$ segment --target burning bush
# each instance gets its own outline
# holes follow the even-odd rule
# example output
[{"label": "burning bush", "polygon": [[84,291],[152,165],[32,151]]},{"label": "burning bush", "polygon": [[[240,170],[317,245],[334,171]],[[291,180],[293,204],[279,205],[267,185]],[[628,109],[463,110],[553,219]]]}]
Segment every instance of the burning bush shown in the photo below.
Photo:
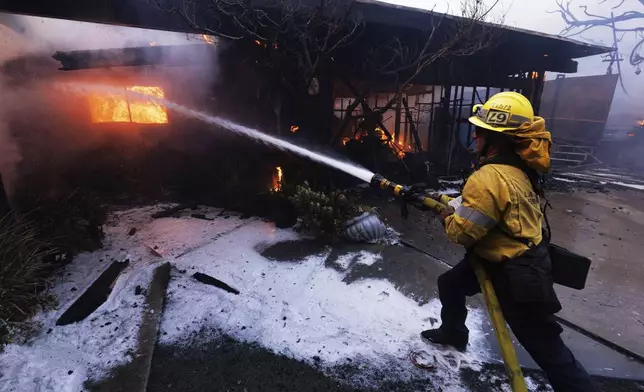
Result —
[{"label": "burning bush", "polygon": [[37,225],[21,216],[16,216],[9,214],[0,220],[0,346],[4,343],[15,325],[30,316],[38,305],[42,305],[51,301],[49,297],[41,295],[47,278],[52,271],[52,264],[45,260],[54,254],[52,246],[41,240],[38,234]]}]

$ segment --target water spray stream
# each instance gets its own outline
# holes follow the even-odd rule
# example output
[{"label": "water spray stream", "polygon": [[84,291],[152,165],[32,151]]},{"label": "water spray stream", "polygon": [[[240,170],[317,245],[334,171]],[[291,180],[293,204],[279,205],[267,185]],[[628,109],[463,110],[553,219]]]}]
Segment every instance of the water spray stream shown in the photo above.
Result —
[{"label": "water spray stream", "polygon": [[[144,99],[161,104],[180,113],[200,120],[210,124],[216,125],[239,134],[244,135],[256,140],[299,155],[342,171],[366,182],[370,182],[375,173],[349,162],[339,160],[328,156],[321,153],[315,152],[282,139],[236,123],[218,116],[213,116],[203,112],[175,103],[163,98],[158,98],[135,92],[129,91],[128,94],[137,95]],[[111,94],[122,94],[122,89],[113,86],[105,85],[82,83],[66,83],[58,86],[82,93],[94,93],[99,92]]]}]

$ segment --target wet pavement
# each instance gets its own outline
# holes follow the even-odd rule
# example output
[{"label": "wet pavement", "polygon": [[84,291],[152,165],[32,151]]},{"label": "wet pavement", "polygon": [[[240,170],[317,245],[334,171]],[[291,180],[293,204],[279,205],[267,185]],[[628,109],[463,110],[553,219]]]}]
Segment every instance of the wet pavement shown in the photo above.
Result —
[{"label": "wet pavement", "polygon": [[607,194],[581,191],[570,195],[555,194],[550,197],[553,209],[549,215],[553,230],[554,242],[573,251],[591,258],[592,266],[586,288],[581,291],[560,287],[556,287],[564,308],[561,316],[644,357],[644,303],[642,294],[644,290],[644,260],[642,256],[644,240],[644,192],[632,191],[613,191]]},{"label": "wet pavement", "polygon": [[[601,193],[582,189],[569,193],[550,193],[549,198],[553,206],[548,215],[552,227],[554,243],[591,258],[593,263],[586,288],[581,291],[555,285],[564,309],[558,314],[563,318],[638,354],[644,355],[644,304],[641,300],[644,289],[644,267],[641,256],[642,247],[640,238],[644,235],[644,192],[624,190]],[[452,265],[461,260],[464,254],[462,247],[450,243],[444,235],[444,229],[430,213],[417,211],[407,219],[402,219],[395,204],[380,203],[379,213],[412,244]],[[632,379],[644,379],[644,365],[621,354],[565,326],[563,338],[591,374]],[[536,364],[519,345],[518,353],[522,366],[536,368]],[[439,270],[443,267],[434,262],[435,269]],[[492,335],[490,345],[496,347]]]}]

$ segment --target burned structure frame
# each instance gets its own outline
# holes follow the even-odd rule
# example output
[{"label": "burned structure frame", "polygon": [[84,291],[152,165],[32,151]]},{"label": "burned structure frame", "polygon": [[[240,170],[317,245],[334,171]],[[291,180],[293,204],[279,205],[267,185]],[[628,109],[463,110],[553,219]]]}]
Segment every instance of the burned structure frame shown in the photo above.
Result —
[{"label": "burned structure frame", "polygon": [[[438,43],[449,40],[464,18],[366,0],[350,1],[352,13],[361,20],[358,34],[334,50],[333,54],[308,74],[304,88],[286,87],[277,82],[286,74],[292,73],[292,64],[285,60],[279,69],[259,69],[258,73],[267,81],[264,88],[271,91],[263,99],[271,102],[276,121],[274,132],[289,136],[288,128],[309,133],[308,141],[336,145],[344,138],[354,136],[365,112],[382,110],[376,125],[386,134],[386,142],[392,145],[392,159],[400,158],[403,154],[427,156],[441,172],[451,173],[470,164],[465,149],[471,142],[473,129],[467,120],[474,104],[484,101],[497,91],[519,91],[531,100],[538,115],[546,72],[575,73],[578,65],[573,59],[606,53],[609,48],[577,42],[569,39],[483,22],[477,23],[471,34],[487,34],[490,42],[463,55],[448,55],[440,57],[420,70],[402,69],[394,74],[385,71],[381,62],[371,69],[365,69],[365,58],[394,38],[410,49],[425,43],[428,32],[427,26],[439,26],[434,33]],[[24,2],[9,0],[3,4],[4,11],[35,15],[194,33],[219,34],[221,41],[227,41],[226,51],[233,54],[228,61],[248,59],[257,64],[279,46],[278,42],[263,42],[242,31],[224,15],[217,15],[215,24],[212,12],[192,10],[193,19],[190,24],[179,14],[167,11],[174,5],[179,7],[183,0],[167,0],[161,8],[158,1],[100,1],[90,6],[77,0],[64,0],[53,5],[44,1]],[[110,67],[159,65],[160,51],[170,49],[151,46],[136,48],[58,53],[54,56],[65,70]],[[208,50],[201,45],[195,45],[191,48],[173,48],[185,52],[180,58],[190,63],[191,51]],[[356,110],[360,113],[352,125],[346,118]],[[382,115],[386,111],[391,119],[385,126]],[[388,103],[379,108],[378,97],[386,99]],[[207,2],[194,2],[193,7],[207,6]],[[341,103],[338,111],[337,102],[344,99],[347,104]],[[310,87],[313,81],[315,85],[313,94]]]}]

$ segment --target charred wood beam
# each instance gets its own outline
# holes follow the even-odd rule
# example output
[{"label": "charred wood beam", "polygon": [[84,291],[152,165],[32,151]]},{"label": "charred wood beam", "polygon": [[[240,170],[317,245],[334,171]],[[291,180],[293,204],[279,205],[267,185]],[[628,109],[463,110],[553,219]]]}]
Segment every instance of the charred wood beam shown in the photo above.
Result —
[{"label": "charred wood beam", "polygon": [[388,140],[392,141],[391,146],[392,151],[400,162],[401,162],[403,166],[407,171],[409,173],[411,173],[411,171],[403,159],[399,154],[398,156],[397,149],[399,148],[393,139],[391,134],[388,130],[384,124],[384,123],[380,122],[379,125],[388,138]]},{"label": "charred wood beam", "polygon": [[184,203],[176,206],[170,207],[160,211],[153,213],[151,216],[152,219],[156,219],[169,217],[174,215],[181,211],[189,208],[192,209],[197,209],[197,205],[194,203]]},{"label": "charred wood beam", "polygon": [[239,295],[240,291],[217,279],[209,275],[198,272],[193,274],[193,278],[199,282],[205,284],[213,286],[219,288],[235,295]]},{"label": "charred wood beam", "polygon": [[412,133],[416,147],[416,151],[418,152],[422,151],[422,145],[414,122],[413,117],[409,108],[408,103],[406,98],[402,98],[402,102],[404,106],[406,113],[407,123],[409,124],[411,133]]},{"label": "charred wood beam", "polygon": [[9,213],[11,209],[10,206],[6,192],[4,186],[1,174],[0,172],[0,219]]},{"label": "charred wood beam", "polygon": [[[412,84],[427,85],[453,85],[476,86],[488,85],[492,87],[502,87],[516,89],[522,89],[523,87],[518,80],[510,80],[512,75],[531,70],[541,70],[560,73],[576,73],[578,69],[578,63],[565,56],[551,55],[544,57],[539,49],[519,59],[509,59],[499,64],[496,60],[501,49],[510,50],[511,46],[505,46],[497,51],[489,51],[466,57],[440,60],[427,67],[412,80]],[[392,79],[391,75],[376,75],[359,72],[359,66],[352,61],[360,61],[361,55],[354,51],[355,58],[350,59],[338,57],[336,69],[344,78],[364,82],[369,82],[379,85],[394,85],[412,76],[408,73],[401,73]]]},{"label": "charred wood beam", "polygon": [[395,114],[395,118],[394,131],[395,137],[394,141],[397,142],[399,139],[400,132],[401,118],[401,105],[400,98],[396,103]]},{"label": "charred wood beam", "polygon": [[349,88],[356,98],[347,108],[343,121],[339,130],[332,138],[329,145],[334,146],[337,142],[338,138],[343,134],[349,122],[351,117],[351,113],[355,110],[360,103],[362,103],[367,94],[367,88],[362,93],[358,93],[355,87],[351,83],[350,81],[345,78],[342,78],[342,82]]},{"label": "charred wood beam", "polygon": [[129,261],[120,262],[115,261],[104,271],[101,274],[86,290],[59,318],[56,322],[56,326],[67,325],[83,320],[87,317],[106,301],[111,293],[115,283],[121,273],[128,265]]},{"label": "charred wood beam", "polygon": [[[441,77],[437,77],[436,73],[426,72],[418,76],[414,83],[428,85],[446,85],[475,86],[488,85],[492,87],[502,87],[514,89],[519,89],[523,88],[523,81],[510,76],[528,70],[542,70],[560,73],[576,73],[578,69],[578,62],[566,59],[551,63],[547,65],[542,62],[538,62],[523,64],[503,69],[495,69],[494,72],[486,73],[482,73],[477,70],[476,64],[472,64],[458,68],[448,74],[443,73]],[[486,64],[482,61],[479,65]]]},{"label": "charred wood beam", "polygon": [[61,63],[61,70],[73,70],[130,66],[161,65],[170,66],[189,65],[202,62],[205,57],[214,55],[214,46],[205,44],[201,45],[193,45],[161,46],[155,46],[115,49],[87,50],[64,52],[56,52],[52,57]]}]

